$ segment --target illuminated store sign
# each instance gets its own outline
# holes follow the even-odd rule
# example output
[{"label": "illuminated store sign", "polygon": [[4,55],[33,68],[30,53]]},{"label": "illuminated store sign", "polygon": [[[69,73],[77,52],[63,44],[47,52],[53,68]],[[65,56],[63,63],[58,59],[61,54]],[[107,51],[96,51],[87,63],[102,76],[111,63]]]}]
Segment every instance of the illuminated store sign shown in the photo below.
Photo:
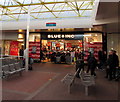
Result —
[{"label": "illuminated store sign", "polygon": [[60,39],[71,40],[75,39],[78,40],[83,39],[83,34],[42,34],[41,37],[41,39],[48,40],[55,40]]},{"label": "illuminated store sign", "polygon": [[54,35],[56,34],[52,34],[47,36],[49,38],[59,38],[57,39],[64,38],[74,38],[76,36],[72,34],[71,35],[65,34],[67,35],[58,34]]}]

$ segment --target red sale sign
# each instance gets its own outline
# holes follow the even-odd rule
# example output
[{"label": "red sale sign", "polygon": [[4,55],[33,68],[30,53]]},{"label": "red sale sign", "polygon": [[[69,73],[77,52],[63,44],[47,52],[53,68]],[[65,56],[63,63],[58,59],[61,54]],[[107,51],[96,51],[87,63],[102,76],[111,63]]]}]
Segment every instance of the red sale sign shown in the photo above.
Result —
[{"label": "red sale sign", "polygon": [[83,47],[82,44],[82,42],[80,42],[79,45],[79,47]]},{"label": "red sale sign", "polygon": [[10,55],[13,55],[18,56],[18,46],[19,42],[17,41],[11,41],[10,44]]},{"label": "red sale sign", "polygon": [[60,47],[61,46],[60,43],[56,43],[56,47]]},{"label": "red sale sign", "polygon": [[40,42],[29,42],[29,56],[33,58],[34,59],[40,59]]},{"label": "red sale sign", "polygon": [[48,41],[47,46],[51,46],[51,42],[49,42]]},{"label": "red sale sign", "polygon": [[71,43],[67,43],[67,47],[72,47],[72,44]]}]

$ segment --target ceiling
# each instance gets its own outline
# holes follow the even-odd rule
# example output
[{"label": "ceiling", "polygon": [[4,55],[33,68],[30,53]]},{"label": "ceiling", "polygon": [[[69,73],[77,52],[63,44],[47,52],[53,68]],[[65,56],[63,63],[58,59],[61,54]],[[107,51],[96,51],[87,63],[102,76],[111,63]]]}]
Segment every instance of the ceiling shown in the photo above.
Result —
[{"label": "ceiling", "polygon": [[118,32],[118,28],[119,16],[119,11],[120,9],[119,8],[120,2],[117,2],[120,0],[115,0],[112,2],[105,2],[102,0],[101,0],[99,4],[98,10],[96,16],[96,22],[94,23],[95,25],[98,24],[100,25],[103,24],[107,26],[105,27],[107,31],[105,32]]},{"label": "ceiling", "polygon": [[30,12],[30,18],[31,20],[38,19],[46,19],[63,18],[88,18],[92,17],[94,6],[95,8],[95,0],[0,0],[0,12],[1,18],[0,20],[5,21],[13,21],[26,20],[28,16],[28,12]]},{"label": "ceiling", "polygon": [[[91,25],[99,25],[103,24],[116,23],[117,25],[118,19],[118,1],[120,0],[112,0],[108,2],[107,1],[109,0],[100,0],[100,3],[99,2],[99,0],[0,0],[0,19],[2,22],[2,24],[0,21],[0,26],[2,25],[2,30],[3,29],[7,30],[14,29],[26,29],[27,25],[28,12],[30,11],[30,21],[31,19],[30,28],[33,29],[50,29],[44,25],[48,22],[56,22],[58,26],[54,27],[50,27],[51,29],[54,28],[88,28],[93,26]],[[112,28],[115,27],[114,25]],[[9,25],[8,23],[9,21]]]},{"label": "ceiling", "polygon": [[118,16],[118,12],[119,8],[118,10],[119,4],[118,2],[100,2],[99,5],[96,17],[96,20],[105,19],[113,18],[117,18]]}]

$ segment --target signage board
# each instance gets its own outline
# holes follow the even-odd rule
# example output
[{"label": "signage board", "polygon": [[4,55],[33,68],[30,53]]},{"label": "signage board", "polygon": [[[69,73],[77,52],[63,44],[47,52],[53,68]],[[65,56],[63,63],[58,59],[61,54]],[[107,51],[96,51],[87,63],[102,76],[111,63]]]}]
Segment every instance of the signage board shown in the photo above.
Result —
[{"label": "signage board", "polygon": [[40,42],[29,42],[29,56],[30,56],[34,59],[40,59]]},{"label": "signage board", "polygon": [[10,44],[10,55],[18,56],[18,50],[19,52],[18,47],[19,42],[17,41],[11,41]]},{"label": "signage board", "polygon": [[55,40],[59,39],[72,40],[82,40],[83,38],[83,34],[42,34],[41,38],[44,40]]},{"label": "signage board", "polygon": [[46,23],[47,28],[48,27],[52,26],[56,26],[56,23],[52,22],[50,23]]}]

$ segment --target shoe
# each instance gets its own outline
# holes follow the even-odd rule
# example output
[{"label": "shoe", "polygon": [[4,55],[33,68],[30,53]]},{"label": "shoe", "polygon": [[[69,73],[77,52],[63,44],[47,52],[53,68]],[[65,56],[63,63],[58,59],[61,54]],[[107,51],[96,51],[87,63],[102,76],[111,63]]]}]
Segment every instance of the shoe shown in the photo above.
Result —
[{"label": "shoe", "polygon": [[112,79],[109,79],[109,81],[112,81]]},{"label": "shoe", "polygon": [[108,78],[108,76],[105,76],[105,78]]},{"label": "shoe", "polygon": [[96,74],[94,74],[94,77],[96,77]]}]

